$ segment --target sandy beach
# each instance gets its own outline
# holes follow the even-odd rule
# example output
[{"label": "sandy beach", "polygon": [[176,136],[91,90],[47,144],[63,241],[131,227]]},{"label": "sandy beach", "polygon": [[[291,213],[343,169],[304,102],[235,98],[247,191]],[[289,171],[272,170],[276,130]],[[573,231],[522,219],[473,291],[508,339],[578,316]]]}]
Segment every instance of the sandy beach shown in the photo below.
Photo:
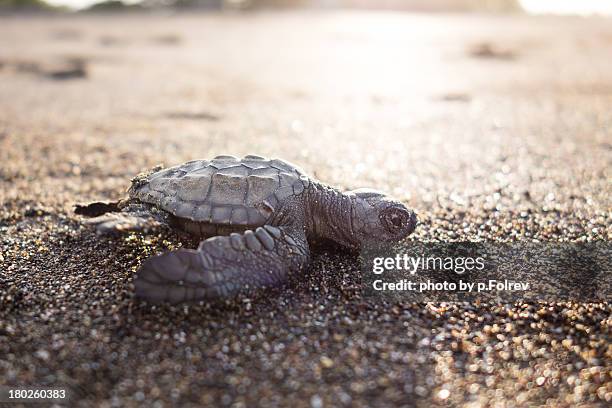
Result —
[{"label": "sandy beach", "polygon": [[612,24],[608,18],[543,17],[339,11],[335,12],[268,12],[178,15],[0,17],[0,386],[65,386],[72,391],[69,406],[286,406],[319,408],[325,406],[602,407],[612,403],[611,307],[609,303],[469,304],[391,302],[365,296],[360,289],[358,258],[336,247],[316,250],[311,267],[285,287],[265,292],[261,297],[210,305],[152,306],[133,297],[133,275],[146,257],[185,244],[172,231],[155,236],[99,237],[72,212],[74,203],[123,198],[131,177],[157,164],[171,165],[221,154],[276,156],[297,164],[322,181],[346,189],[370,187],[391,193],[417,212],[420,224],[409,240],[586,242],[611,239]]}]

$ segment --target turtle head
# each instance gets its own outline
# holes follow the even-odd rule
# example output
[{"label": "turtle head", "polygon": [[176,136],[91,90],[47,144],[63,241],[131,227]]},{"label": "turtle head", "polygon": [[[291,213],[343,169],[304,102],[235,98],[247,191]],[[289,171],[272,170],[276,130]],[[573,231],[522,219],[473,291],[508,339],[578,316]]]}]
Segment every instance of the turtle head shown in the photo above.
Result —
[{"label": "turtle head", "polygon": [[412,233],[415,229],[417,222],[416,214],[410,210],[402,203],[392,199],[379,191],[368,189],[359,189],[348,192],[353,201],[353,212],[352,223],[355,246],[359,246],[368,241],[374,241],[393,242],[402,240]]}]

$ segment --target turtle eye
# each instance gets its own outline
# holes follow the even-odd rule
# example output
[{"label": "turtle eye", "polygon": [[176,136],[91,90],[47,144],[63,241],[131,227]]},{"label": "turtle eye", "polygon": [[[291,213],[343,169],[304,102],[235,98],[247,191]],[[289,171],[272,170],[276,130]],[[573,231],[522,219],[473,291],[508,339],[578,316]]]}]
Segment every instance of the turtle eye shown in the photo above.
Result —
[{"label": "turtle eye", "polygon": [[392,207],[386,209],[382,212],[380,217],[383,224],[388,231],[392,233],[396,233],[401,231],[409,223],[410,215],[407,211],[399,208]]}]

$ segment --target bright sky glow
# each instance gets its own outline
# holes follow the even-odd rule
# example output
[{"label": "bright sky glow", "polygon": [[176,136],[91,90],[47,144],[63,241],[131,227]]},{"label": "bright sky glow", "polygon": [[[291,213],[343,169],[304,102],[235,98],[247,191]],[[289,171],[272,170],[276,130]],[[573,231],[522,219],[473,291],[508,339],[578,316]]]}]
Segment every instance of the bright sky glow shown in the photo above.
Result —
[{"label": "bright sky glow", "polygon": [[612,15],[612,0],[520,0],[521,5],[528,13],[535,14],[575,14],[582,15],[603,14]]}]

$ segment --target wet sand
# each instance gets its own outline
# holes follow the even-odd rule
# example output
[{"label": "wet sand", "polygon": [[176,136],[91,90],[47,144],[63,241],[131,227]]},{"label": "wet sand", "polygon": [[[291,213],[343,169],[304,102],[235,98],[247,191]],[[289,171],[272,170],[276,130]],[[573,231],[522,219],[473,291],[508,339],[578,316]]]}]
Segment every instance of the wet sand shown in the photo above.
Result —
[{"label": "wet sand", "polygon": [[392,193],[417,211],[421,222],[411,240],[516,240],[571,241],[610,240],[611,188],[612,25],[605,19],[545,18],[340,12],[326,13],[284,13],[232,15],[21,18],[0,18],[0,385],[70,386],[73,406],[207,405],[238,406],[603,406],[612,401],[610,327],[612,310],[608,302],[520,305],[388,303],[360,291],[359,259],[336,248],[320,248],[305,275],[293,277],[287,288],[221,305],[151,306],[133,298],[132,276],[144,257],[182,244],[172,232],[153,237],[99,238],[72,213],[73,203],[121,198],[132,176],[159,163],[169,165],[219,154],[257,154],[290,160],[325,182],[348,189],[367,186]]}]

